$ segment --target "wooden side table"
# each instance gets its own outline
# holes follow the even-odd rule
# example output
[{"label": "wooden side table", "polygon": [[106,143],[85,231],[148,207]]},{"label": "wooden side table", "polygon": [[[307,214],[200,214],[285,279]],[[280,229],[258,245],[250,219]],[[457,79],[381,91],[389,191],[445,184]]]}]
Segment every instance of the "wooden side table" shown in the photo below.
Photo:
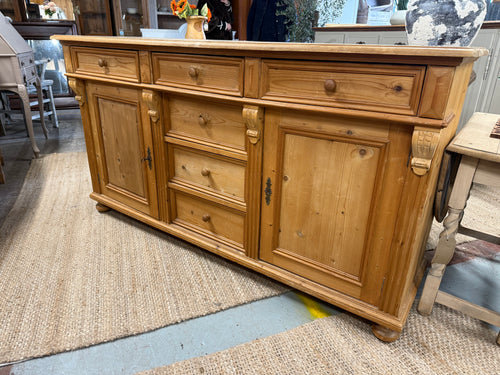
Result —
[{"label": "wooden side table", "polygon": [[[441,233],[437,247],[427,276],[418,308],[419,313],[423,315],[429,315],[435,302],[444,305],[491,324],[500,327],[500,313],[493,311],[440,291],[439,288],[446,266],[452,259],[456,243],[455,237],[458,232],[473,236],[486,241],[500,244],[500,237],[464,228],[460,225],[471,187],[473,183],[500,187],[500,139],[489,137],[500,115],[484,113],[475,113],[463,129],[452,141],[447,150],[461,155],[460,163],[448,206],[448,213],[443,223],[444,229]],[[500,346],[500,333],[496,341]]]}]

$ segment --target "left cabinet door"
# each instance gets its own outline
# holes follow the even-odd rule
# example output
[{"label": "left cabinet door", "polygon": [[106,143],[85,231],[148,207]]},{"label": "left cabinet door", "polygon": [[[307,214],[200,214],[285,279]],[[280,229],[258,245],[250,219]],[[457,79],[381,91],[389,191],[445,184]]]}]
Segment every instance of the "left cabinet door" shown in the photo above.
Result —
[{"label": "left cabinet door", "polygon": [[141,91],[136,89],[110,85],[88,82],[86,89],[89,108],[89,113],[92,125],[92,136],[94,141],[97,164],[99,186],[102,194],[157,219],[158,217],[158,205],[152,131],[150,118],[147,106],[142,100]]}]

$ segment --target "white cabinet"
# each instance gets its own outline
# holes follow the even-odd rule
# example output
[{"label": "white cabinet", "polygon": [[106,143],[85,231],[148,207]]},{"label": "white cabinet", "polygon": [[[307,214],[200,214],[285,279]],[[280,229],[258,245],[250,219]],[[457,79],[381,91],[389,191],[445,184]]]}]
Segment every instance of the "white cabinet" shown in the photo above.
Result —
[{"label": "white cabinet", "polygon": [[[490,54],[475,61],[473,69],[476,76],[475,80],[469,86],[465,100],[458,129],[462,128],[474,112],[484,112],[500,114],[500,23],[496,22],[484,25],[473,42],[472,46],[483,47],[489,50]],[[316,29],[315,34],[315,43],[357,44],[403,45],[407,44],[406,33],[403,26],[385,26],[381,27],[358,25],[340,25],[335,27]]]}]

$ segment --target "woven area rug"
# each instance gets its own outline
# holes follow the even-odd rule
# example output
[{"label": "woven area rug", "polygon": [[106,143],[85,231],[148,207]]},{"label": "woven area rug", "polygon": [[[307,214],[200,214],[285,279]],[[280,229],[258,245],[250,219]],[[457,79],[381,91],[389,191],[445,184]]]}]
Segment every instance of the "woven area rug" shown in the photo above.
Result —
[{"label": "woven area rug", "polygon": [[93,202],[88,197],[91,186],[85,153],[50,154],[33,162],[17,201],[0,229],[0,364],[66,351],[152,330],[185,320],[282,293],[289,289],[280,284],[115,212],[98,213]]},{"label": "woven area rug", "polygon": [[413,308],[400,339],[390,344],[381,342],[371,333],[370,324],[359,318],[344,313],[317,320],[288,331],[244,344],[221,352],[176,363],[172,365],[139,373],[144,375],[174,374],[178,375],[209,374],[225,375],[234,374],[275,374],[300,375],[347,374],[364,375],[368,374],[427,375],[443,374],[492,375],[500,375],[500,348],[495,344],[496,334],[478,321],[445,307],[436,304],[430,317],[422,317]]}]

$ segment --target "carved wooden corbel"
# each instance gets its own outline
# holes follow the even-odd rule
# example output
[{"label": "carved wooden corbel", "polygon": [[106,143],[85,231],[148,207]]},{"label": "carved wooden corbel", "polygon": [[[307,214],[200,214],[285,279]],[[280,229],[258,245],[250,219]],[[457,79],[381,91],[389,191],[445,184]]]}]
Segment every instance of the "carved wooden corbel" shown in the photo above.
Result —
[{"label": "carved wooden corbel", "polygon": [[415,127],[412,137],[412,150],[413,156],[411,162],[411,166],[415,174],[422,176],[426,174],[430,169],[433,156],[439,143],[440,135],[440,130],[435,130],[419,127]]},{"label": "carved wooden corbel", "polygon": [[263,126],[263,108],[256,106],[245,105],[243,109],[243,116],[247,130],[246,133],[249,139],[250,143],[255,144],[260,140],[262,132]]},{"label": "carved wooden corbel", "polygon": [[81,81],[74,78],[68,78],[68,84],[70,87],[75,93],[75,98],[79,103],[80,107],[84,107],[86,100],[84,99],[85,95],[85,90],[84,83]]},{"label": "carved wooden corbel", "polygon": [[160,100],[160,95],[157,93],[153,91],[149,90],[143,90],[142,95],[143,101],[145,102],[148,107],[148,113],[151,119],[155,124],[158,122],[160,115],[159,116]]}]

